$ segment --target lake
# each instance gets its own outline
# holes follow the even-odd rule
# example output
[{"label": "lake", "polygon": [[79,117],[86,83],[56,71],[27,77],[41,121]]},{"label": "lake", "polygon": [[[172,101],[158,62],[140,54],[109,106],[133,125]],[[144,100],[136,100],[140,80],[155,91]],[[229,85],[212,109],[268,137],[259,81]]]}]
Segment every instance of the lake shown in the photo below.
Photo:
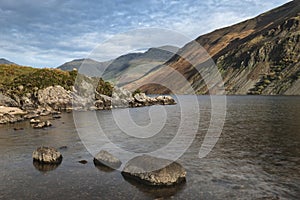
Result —
[{"label": "lake", "polygon": [[[61,118],[52,121],[53,127],[41,130],[32,129],[28,121],[14,124],[0,126],[0,199],[153,199],[157,198],[170,199],[299,199],[300,191],[300,97],[268,96],[228,96],[226,118],[222,133],[217,143],[209,154],[203,158],[197,157],[209,124],[211,115],[210,96],[198,96],[200,111],[200,119],[196,129],[193,125],[185,127],[186,134],[196,131],[196,136],[188,149],[183,149],[179,141],[178,148],[183,153],[178,160],[187,170],[187,183],[175,187],[165,188],[153,188],[144,186],[123,178],[120,171],[94,167],[92,153],[101,150],[101,145],[97,142],[97,134],[91,134],[88,142],[84,145],[82,141],[85,131],[89,134],[94,131],[100,125],[109,140],[118,147],[128,152],[145,153],[153,151],[169,144],[180,125],[180,120],[192,121],[192,114],[182,120],[180,105],[161,107],[157,106],[129,109],[129,113],[132,118],[140,127],[144,127],[156,120],[150,119],[149,110],[154,116],[162,110],[168,115],[163,127],[154,124],[153,132],[158,132],[155,136],[138,138],[123,133],[114,121],[114,116],[121,116],[125,109],[110,111],[84,112],[70,113],[63,113]],[[48,171],[42,170],[32,162],[32,152],[40,145],[52,146],[58,148],[64,146],[68,147],[59,150],[63,155],[63,161],[61,165]],[[187,110],[192,96],[182,96]],[[87,160],[88,164],[80,164],[79,160]],[[74,116],[82,121],[74,123]],[[14,128],[24,128],[15,132]],[[89,152],[84,146],[89,145]]]}]

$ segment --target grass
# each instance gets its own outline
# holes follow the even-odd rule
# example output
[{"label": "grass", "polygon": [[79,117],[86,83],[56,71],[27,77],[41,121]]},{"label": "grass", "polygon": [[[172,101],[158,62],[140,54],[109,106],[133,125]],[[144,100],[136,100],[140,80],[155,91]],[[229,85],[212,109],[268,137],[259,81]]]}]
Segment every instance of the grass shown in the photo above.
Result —
[{"label": "grass", "polygon": [[89,78],[79,74],[77,71],[64,71],[57,69],[43,68],[43,69],[28,67],[13,65],[4,64],[0,64],[0,92],[10,96],[16,95],[20,97],[28,93],[33,93],[37,90],[46,88],[52,86],[59,85],[63,87],[67,90],[71,90],[75,83],[77,76],[79,81],[84,79],[88,82],[97,82],[97,90],[99,93],[111,96],[113,86],[109,83],[104,81],[100,78]]}]

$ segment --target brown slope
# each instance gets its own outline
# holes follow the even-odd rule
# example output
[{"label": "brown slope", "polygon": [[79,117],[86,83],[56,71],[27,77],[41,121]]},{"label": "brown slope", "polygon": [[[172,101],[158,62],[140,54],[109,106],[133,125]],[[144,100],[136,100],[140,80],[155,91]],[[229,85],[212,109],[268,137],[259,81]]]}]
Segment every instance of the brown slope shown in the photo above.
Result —
[{"label": "brown slope", "polygon": [[[267,72],[274,71],[276,65],[287,65],[287,63],[279,63],[286,57],[290,57],[286,54],[297,54],[299,44],[297,38],[299,28],[298,24],[300,7],[300,1],[296,0],[288,3],[278,8],[272,10],[257,17],[229,27],[217,30],[211,33],[198,37],[196,40],[189,43],[179,50],[180,56],[175,56],[165,63],[166,67],[163,67],[155,71],[132,84],[125,86],[129,89],[134,87],[144,85],[140,88],[148,93],[166,93],[170,92],[163,87],[146,83],[155,82],[163,82],[178,88],[183,87],[181,91],[176,90],[177,93],[185,93],[185,85],[177,81],[169,69],[174,69],[181,73],[192,85],[199,93],[208,93],[208,89],[203,81],[201,76],[195,68],[199,69],[203,69],[208,58],[208,56],[199,45],[203,46],[204,48],[217,64],[225,81],[226,89],[228,93],[237,94],[247,94],[252,89],[259,86],[258,82],[263,81],[261,75],[264,74],[268,78]],[[284,89],[273,91],[262,85],[260,93],[266,94],[271,93],[284,93],[291,85]],[[293,57],[294,65],[290,64],[294,67],[299,58]],[[214,79],[215,74],[206,73]],[[294,75],[286,73],[289,78]],[[258,55],[262,52],[264,52],[263,56]],[[292,43],[290,46],[286,43]],[[288,50],[293,47],[292,51]]]}]

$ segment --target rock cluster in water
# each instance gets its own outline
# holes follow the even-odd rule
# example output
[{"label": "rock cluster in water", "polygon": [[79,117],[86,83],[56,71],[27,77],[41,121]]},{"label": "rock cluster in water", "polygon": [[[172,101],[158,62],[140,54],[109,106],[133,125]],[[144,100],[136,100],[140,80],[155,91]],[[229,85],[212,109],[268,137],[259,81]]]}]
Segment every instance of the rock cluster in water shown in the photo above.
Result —
[{"label": "rock cluster in water", "polygon": [[[186,181],[186,171],[179,163],[169,160],[155,157],[147,155],[141,155],[143,156],[138,156],[128,161],[122,171],[122,174],[126,180],[128,179],[136,181],[140,183],[152,186],[172,186]],[[55,169],[62,161],[62,157],[61,153],[52,147],[45,147],[43,146],[38,148],[34,151],[32,155],[33,159],[33,164],[38,170],[43,171],[47,171]],[[102,149],[100,152],[96,154],[93,161],[96,167],[105,167],[105,170],[110,171],[107,169],[113,170],[121,167],[122,163],[120,160],[110,153]],[[84,164],[89,162],[85,160],[80,160],[79,163]]]},{"label": "rock cluster in water", "polygon": [[[53,115],[53,118],[57,118],[60,116],[55,114],[59,111],[86,110],[104,110],[117,108],[151,106],[152,105],[169,105],[176,104],[175,100],[170,96],[149,97],[143,93],[139,93],[133,94],[126,90],[119,88],[115,88],[111,96],[107,96],[90,89],[78,92],[74,87],[73,91],[69,91],[58,85],[56,86],[51,86],[37,91],[33,99],[29,94],[16,101],[7,96],[0,94],[0,124],[13,123],[27,119],[34,119],[41,116]],[[40,123],[38,127],[47,127],[48,125],[43,126]]]}]

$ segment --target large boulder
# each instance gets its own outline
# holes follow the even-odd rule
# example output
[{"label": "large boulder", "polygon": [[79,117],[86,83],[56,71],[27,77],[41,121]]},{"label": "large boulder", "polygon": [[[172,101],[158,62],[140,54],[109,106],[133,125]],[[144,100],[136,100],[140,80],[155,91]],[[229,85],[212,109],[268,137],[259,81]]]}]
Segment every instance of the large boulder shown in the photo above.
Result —
[{"label": "large boulder", "polygon": [[127,163],[122,172],[122,175],[125,177],[137,180],[145,184],[155,186],[170,186],[178,183],[185,182],[186,175],[186,171],[179,163],[170,161],[166,159],[158,158],[147,155],[141,155],[143,156],[138,156],[132,159]]},{"label": "large boulder", "polygon": [[121,162],[120,160],[108,152],[104,150],[101,150],[94,158],[94,164],[97,165],[103,165],[109,167],[114,168],[116,169],[120,167],[122,163]]},{"label": "large boulder", "polygon": [[43,146],[38,148],[33,152],[32,156],[34,161],[37,162],[44,164],[59,164],[62,162],[62,158],[63,158],[60,152],[55,149],[56,148],[50,147],[45,147]]},{"label": "large boulder", "polygon": [[71,107],[72,107],[72,98],[71,91],[69,91],[65,90],[62,86],[57,86],[51,86],[44,89],[38,91],[38,101],[41,106],[46,107],[50,107],[55,110],[65,110]]}]

